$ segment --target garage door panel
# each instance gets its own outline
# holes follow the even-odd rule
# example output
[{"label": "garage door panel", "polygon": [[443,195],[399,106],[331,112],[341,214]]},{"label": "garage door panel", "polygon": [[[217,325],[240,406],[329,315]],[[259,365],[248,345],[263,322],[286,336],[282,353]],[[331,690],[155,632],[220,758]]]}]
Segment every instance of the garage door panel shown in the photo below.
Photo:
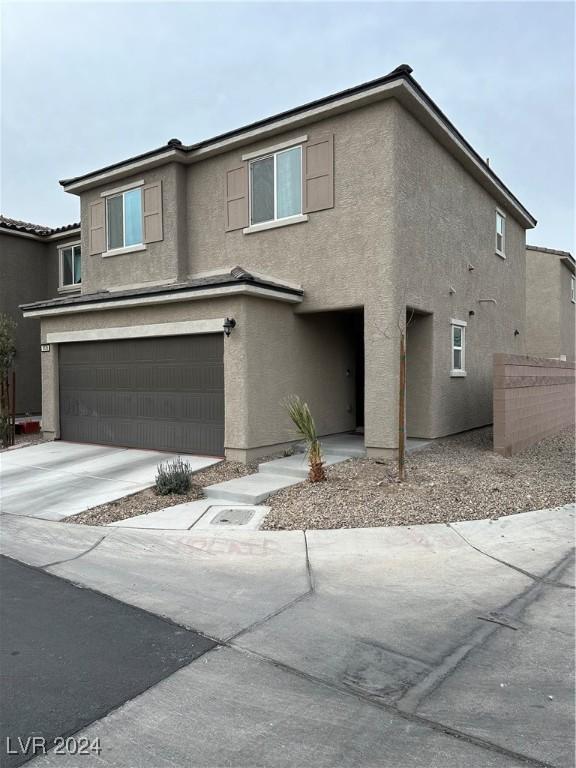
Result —
[{"label": "garage door panel", "polygon": [[61,374],[60,387],[62,391],[78,389],[101,390],[158,391],[207,391],[222,392],[224,384],[223,369],[222,363],[209,362],[204,364],[196,362],[192,363],[164,364],[161,368],[158,361],[151,361],[144,365],[140,363],[103,366],[101,363],[93,366],[84,364],[71,366],[63,365]]},{"label": "garage door panel", "polygon": [[222,422],[224,414],[222,398],[219,393],[210,394],[162,392],[148,392],[132,393],[123,391],[87,392],[80,394],[72,392],[62,398],[61,419],[76,418],[111,418],[122,417],[128,419],[148,419],[153,421],[157,419],[184,419],[199,422]]},{"label": "garage door panel", "polygon": [[222,335],[213,335],[66,344],[60,347],[60,423],[62,439],[155,449],[222,455],[224,443],[224,380]]}]

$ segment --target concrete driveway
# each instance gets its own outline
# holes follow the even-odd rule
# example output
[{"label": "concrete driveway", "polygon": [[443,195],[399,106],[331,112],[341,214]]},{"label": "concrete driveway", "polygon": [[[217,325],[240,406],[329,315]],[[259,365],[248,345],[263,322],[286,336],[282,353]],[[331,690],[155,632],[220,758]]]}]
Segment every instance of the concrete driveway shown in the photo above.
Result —
[{"label": "concrete driveway", "polygon": [[[422,768],[480,768],[519,766],[574,767],[574,551],[574,506],[489,520],[443,525],[327,531],[151,531],[67,525],[4,515],[1,542],[3,553],[52,574],[154,613],[218,642],[216,647],[81,731],[81,735],[100,739],[104,750],[99,757],[83,756],[82,765],[114,766],[280,766]],[[35,759],[34,767],[79,765],[78,758],[50,754]]]},{"label": "concrete driveway", "polygon": [[[2,513],[28,516],[53,520],[60,520],[66,517],[146,488],[154,483],[158,464],[177,455],[167,453],[56,441],[0,452],[0,508]],[[195,470],[214,464],[218,459],[186,455],[186,459]]]}]

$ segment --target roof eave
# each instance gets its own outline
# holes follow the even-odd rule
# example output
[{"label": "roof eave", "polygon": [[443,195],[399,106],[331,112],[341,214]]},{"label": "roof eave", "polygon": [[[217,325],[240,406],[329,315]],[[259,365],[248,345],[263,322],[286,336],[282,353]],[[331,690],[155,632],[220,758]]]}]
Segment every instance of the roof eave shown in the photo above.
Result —
[{"label": "roof eave", "polygon": [[352,110],[383,99],[395,98],[424,125],[495,198],[502,205],[527,229],[536,226],[536,220],[495,174],[412,77],[404,70],[384,78],[309,104],[200,143],[180,148],[164,147],[80,177],[60,182],[66,191],[77,194],[100,184],[170,162],[193,163],[303,125],[316,122],[328,116]]},{"label": "roof eave", "polygon": [[191,287],[187,290],[120,297],[103,294],[100,299],[87,302],[65,302],[55,305],[48,302],[36,302],[32,304],[19,305],[24,317],[47,317],[68,314],[76,314],[137,307],[145,305],[154,305],[201,300],[243,295],[254,296],[295,304],[303,302],[303,292],[276,286],[260,284],[253,281],[236,281],[231,283],[219,284],[197,287]]},{"label": "roof eave", "polygon": [[39,242],[48,242],[65,238],[71,236],[79,235],[81,231],[81,227],[79,226],[71,229],[54,232],[50,232],[45,234],[39,234],[16,228],[0,225],[0,233],[7,234],[27,238]]}]

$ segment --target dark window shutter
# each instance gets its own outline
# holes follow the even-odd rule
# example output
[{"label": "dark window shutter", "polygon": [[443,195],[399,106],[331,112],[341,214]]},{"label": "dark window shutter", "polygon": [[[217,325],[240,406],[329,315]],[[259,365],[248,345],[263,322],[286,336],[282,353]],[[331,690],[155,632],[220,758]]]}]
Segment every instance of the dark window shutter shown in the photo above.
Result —
[{"label": "dark window shutter", "polygon": [[161,181],[158,182],[146,185],[142,187],[142,205],[143,227],[143,239],[144,243],[151,243],[163,240],[162,202],[162,190]]},{"label": "dark window shutter", "polygon": [[308,213],[328,209],[334,207],[334,160],[333,137],[332,133],[310,138],[303,146],[303,212]]},{"label": "dark window shutter", "polygon": [[248,209],[248,187],[247,164],[245,163],[238,167],[227,171],[226,178],[226,231],[231,231],[247,227],[249,222]]},{"label": "dark window shutter", "polygon": [[89,254],[92,255],[102,253],[106,250],[105,223],[105,200],[99,200],[89,205]]}]

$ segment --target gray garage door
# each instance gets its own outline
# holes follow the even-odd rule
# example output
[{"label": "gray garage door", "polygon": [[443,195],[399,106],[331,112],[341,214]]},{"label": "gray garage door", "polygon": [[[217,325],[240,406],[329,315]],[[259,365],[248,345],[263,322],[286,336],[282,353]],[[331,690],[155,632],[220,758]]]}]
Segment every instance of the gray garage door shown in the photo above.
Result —
[{"label": "gray garage door", "polygon": [[60,437],[65,440],[222,456],[224,449],[224,403],[223,338],[221,334],[61,344],[59,351],[60,379]]}]

